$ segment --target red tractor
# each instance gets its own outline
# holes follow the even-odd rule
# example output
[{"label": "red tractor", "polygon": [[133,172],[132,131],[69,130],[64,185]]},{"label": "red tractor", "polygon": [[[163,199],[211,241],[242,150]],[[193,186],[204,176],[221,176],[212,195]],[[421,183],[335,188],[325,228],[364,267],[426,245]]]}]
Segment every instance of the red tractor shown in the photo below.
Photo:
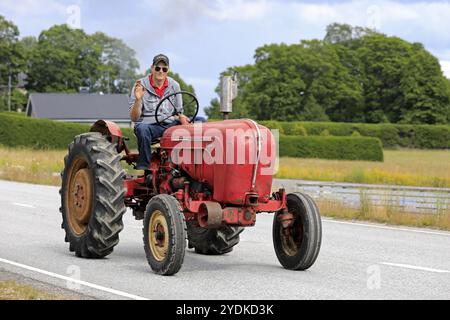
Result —
[{"label": "red tractor", "polygon": [[[179,271],[184,259],[186,244],[200,254],[221,255],[230,252],[239,241],[239,236],[244,227],[255,226],[256,214],[262,212],[274,212],[273,241],[276,254],[283,267],[292,270],[305,270],[312,266],[319,253],[321,241],[321,219],[317,206],[308,195],[297,193],[286,194],[284,188],[272,193],[273,166],[276,154],[274,138],[270,130],[252,121],[243,119],[175,126],[167,129],[160,140],[154,142],[149,176],[126,174],[121,161],[134,165],[139,155],[130,151],[120,129],[115,123],[99,120],[94,124],[89,132],[77,136],[69,146],[62,174],[61,202],[62,224],[70,250],[81,258],[101,258],[110,254],[119,241],[119,234],[123,227],[122,216],[130,207],[136,219],[143,220],[143,237],[145,253],[149,264],[154,272],[163,275],[172,275]],[[187,92],[179,92],[193,101],[196,115],[198,111],[198,100]],[[155,113],[156,122],[164,127],[164,121],[159,118],[159,108],[169,96],[161,101]],[[262,161],[263,152],[267,159]],[[241,161],[235,161],[241,155]]]}]

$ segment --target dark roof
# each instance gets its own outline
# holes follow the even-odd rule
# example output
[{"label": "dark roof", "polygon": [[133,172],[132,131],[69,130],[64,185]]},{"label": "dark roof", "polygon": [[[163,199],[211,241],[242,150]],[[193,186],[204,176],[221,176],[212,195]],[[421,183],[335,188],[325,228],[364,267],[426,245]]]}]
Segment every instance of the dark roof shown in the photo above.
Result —
[{"label": "dark roof", "polygon": [[95,94],[70,94],[48,93],[31,93],[29,99],[27,109],[27,116],[39,118],[44,118],[58,120],[89,120],[93,119],[122,120],[129,120],[128,96],[124,94],[107,94],[103,95]]}]

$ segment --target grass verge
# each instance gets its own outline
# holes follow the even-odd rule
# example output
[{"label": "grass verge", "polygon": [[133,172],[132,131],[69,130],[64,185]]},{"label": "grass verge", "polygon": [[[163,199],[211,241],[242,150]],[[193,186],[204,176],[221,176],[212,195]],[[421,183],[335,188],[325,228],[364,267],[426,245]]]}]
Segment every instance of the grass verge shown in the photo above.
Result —
[{"label": "grass verge", "polygon": [[374,206],[369,203],[363,203],[360,208],[356,208],[350,207],[340,202],[327,200],[318,200],[317,203],[321,213],[323,216],[345,220],[350,220],[367,221],[393,225],[400,225],[414,227],[424,227],[445,230],[450,230],[450,212],[442,212],[438,214],[430,214],[412,213],[404,212],[392,207],[378,206]]},{"label": "grass verge", "polygon": [[36,184],[55,185],[60,185],[60,173],[64,166],[64,156],[66,155],[66,151],[44,150],[19,149],[3,147],[0,147],[0,179],[12,181],[32,183]]},{"label": "grass verge", "polygon": [[7,281],[0,281],[0,300],[65,300],[64,296],[50,294],[44,291],[40,290],[28,285],[21,284],[13,280]]}]

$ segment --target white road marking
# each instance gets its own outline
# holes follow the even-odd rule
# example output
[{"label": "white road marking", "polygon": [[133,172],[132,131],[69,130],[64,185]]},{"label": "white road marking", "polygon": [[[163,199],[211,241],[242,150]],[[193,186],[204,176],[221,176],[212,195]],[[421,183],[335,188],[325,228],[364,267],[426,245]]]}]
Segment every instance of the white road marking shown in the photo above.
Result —
[{"label": "white road marking", "polygon": [[350,222],[339,221],[328,219],[322,219],[322,221],[327,222],[340,224],[353,225],[381,229],[399,231],[413,232],[417,233],[428,234],[446,236],[450,236],[450,233],[438,232],[422,230],[393,227],[375,225],[369,224]]},{"label": "white road marking", "polygon": [[81,285],[120,296],[136,300],[149,300],[149,299],[135,295],[109,288],[98,285],[84,281],[78,280],[70,277],[64,276],[51,272],[40,269],[22,264],[12,261],[0,258],[0,262],[1,262],[31,271],[43,274],[52,277],[67,281],[72,283],[76,283]]},{"label": "white road marking", "polygon": [[430,272],[441,273],[450,273],[450,271],[448,270],[437,269],[425,267],[411,265],[394,263],[385,262],[381,262],[380,264],[390,266],[404,268],[416,270],[426,271]]},{"label": "white road marking", "polygon": [[18,203],[13,203],[13,205],[23,207],[30,208],[34,208],[34,207],[33,205]]}]

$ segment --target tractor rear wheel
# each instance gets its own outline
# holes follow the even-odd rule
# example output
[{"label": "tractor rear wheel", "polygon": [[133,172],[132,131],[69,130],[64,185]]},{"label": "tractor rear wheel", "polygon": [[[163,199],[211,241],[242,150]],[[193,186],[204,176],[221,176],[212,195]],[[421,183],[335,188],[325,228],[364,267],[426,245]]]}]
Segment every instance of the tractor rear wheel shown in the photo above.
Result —
[{"label": "tractor rear wheel", "polygon": [[60,190],[61,198],[62,228],[66,231],[65,241],[69,243],[69,249],[79,257],[88,258],[101,258],[110,254],[119,241],[119,233],[123,228],[122,215],[127,211],[124,202],[125,189],[123,183],[125,172],[120,163],[121,156],[117,153],[116,145],[109,142],[102,134],[94,132],[78,135],[70,145],[68,154],[64,160],[64,169],[62,173],[62,186]]},{"label": "tractor rear wheel", "polygon": [[149,265],[155,273],[162,275],[172,275],[178,272],[182,266],[185,254],[186,240],[187,237],[183,211],[178,201],[172,196],[165,194],[160,194],[152,198],[147,205],[144,219],[143,234],[144,248]]},{"label": "tractor rear wheel", "polygon": [[208,229],[199,227],[196,222],[191,221],[187,223],[188,233],[189,247],[194,248],[196,253],[207,255],[220,255],[231,252],[234,246],[238,244],[240,240],[240,234],[245,229],[241,227],[224,226],[218,229]]},{"label": "tractor rear wheel", "polygon": [[305,270],[311,267],[314,263],[319,253],[322,235],[321,219],[319,211],[314,201],[310,196],[300,193],[287,194],[287,201],[288,213],[287,215],[281,211],[275,214],[273,224],[273,241],[276,254],[279,261],[284,268],[292,270]]}]

